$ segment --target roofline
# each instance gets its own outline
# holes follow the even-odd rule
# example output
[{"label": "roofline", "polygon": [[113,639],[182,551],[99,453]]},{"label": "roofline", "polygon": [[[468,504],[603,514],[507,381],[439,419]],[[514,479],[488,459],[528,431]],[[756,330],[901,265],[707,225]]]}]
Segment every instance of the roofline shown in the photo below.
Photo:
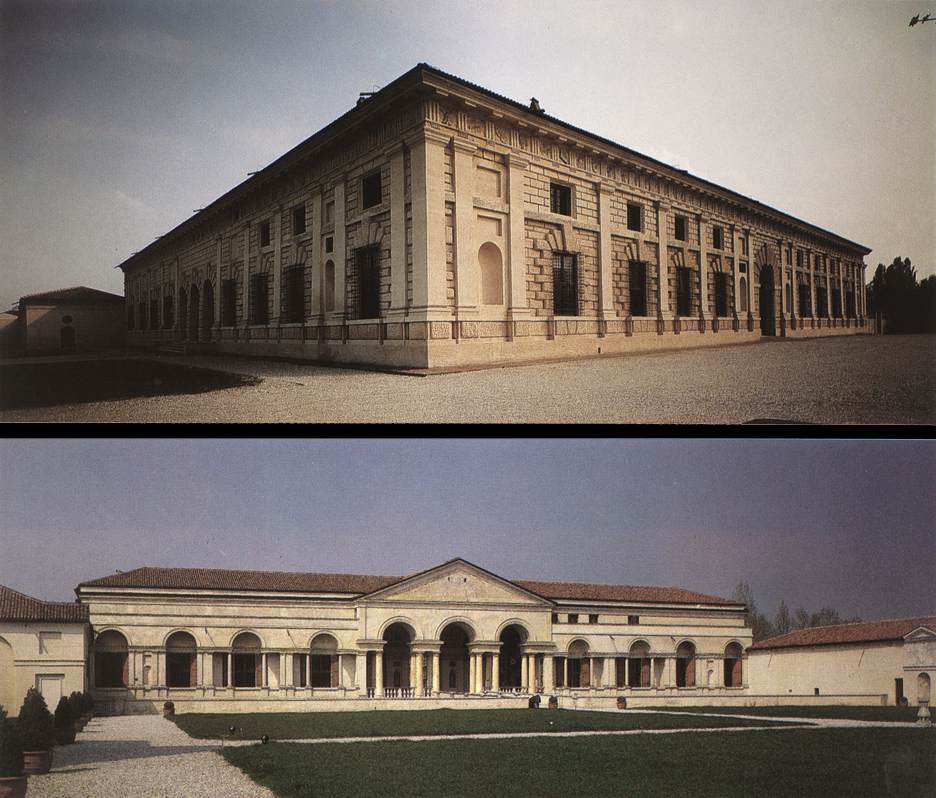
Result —
[{"label": "roofline", "polygon": [[806,627],[781,635],[755,642],[750,648],[758,650],[764,650],[782,648],[802,648],[824,645],[841,645],[902,640],[909,634],[919,628],[926,628],[936,632],[936,623],[929,627],[926,623],[918,623],[909,633],[889,635],[884,637],[870,638],[862,640],[824,641],[812,643],[780,643],[768,646],[771,640],[779,640],[786,636],[796,634],[800,632],[834,628],[839,629],[864,625],[913,621],[921,621],[925,619],[932,619],[936,616],[914,616],[907,618],[893,618],[872,620],[854,621],[846,623],[822,626]]},{"label": "roofline", "polygon": [[222,195],[205,207],[114,267],[126,271],[156,251],[171,238],[176,238],[233,202],[278,175],[295,161],[310,156],[317,147],[329,143],[340,128],[350,130],[391,106],[395,100],[405,97],[408,89],[428,85],[426,76],[434,76],[479,93],[518,110],[539,125],[545,120],[577,134],[585,136],[622,151],[667,172],[671,178],[693,181],[710,190],[714,189],[764,212],[777,215],[783,220],[805,226],[809,231],[831,239],[846,247],[860,251],[863,256],[871,253],[872,249],[721,185],[692,174],[606,138],[544,113],[534,112],[521,103],[423,62],[421,62],[382,88],[363,103],[355,106]]}]

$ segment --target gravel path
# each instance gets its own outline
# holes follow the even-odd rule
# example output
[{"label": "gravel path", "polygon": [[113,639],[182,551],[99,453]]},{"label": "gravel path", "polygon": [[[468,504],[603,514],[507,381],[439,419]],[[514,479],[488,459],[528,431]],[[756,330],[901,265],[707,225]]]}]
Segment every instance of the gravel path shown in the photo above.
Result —
[{"label": "gravel path", "polygon": [[936,336],[856,336],[807,340],[771,340],[748,345],[507,368],[419,377],[227,357],[190,356],[173,359],[194,365],[263,377],[262,384],[200,394],[166,396],[0,412],[0,421],[239,422],[620,423],[733,424],[765,419],[806,423],[936,424]]},{"label": "gravel path", "polygon": [[237,768],[229,764],[216,752],[217,742],[193,740],[173,723],[158,716],[157,715],[94,718],[78,736],[75,745],[54,748],[53,770],[48,774],[30,777],[28,787],[29,798],[102,798],[106,796],[123,796],[127,798],[195,798],[221,796],[228,798],[273,798],[273,793],[257,785]]}]

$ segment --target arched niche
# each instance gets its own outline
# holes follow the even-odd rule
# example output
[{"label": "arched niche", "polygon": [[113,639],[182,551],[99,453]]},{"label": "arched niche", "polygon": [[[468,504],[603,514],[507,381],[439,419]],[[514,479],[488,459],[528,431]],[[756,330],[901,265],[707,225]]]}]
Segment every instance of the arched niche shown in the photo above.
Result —
[{"label": "arched niche", "polygon": [[481,304],[491,306],[502,306],[504,302],[503,269],[503,258],[500,248],[492,242],[485,242],[479,249],[478,255],[481,295]]}]

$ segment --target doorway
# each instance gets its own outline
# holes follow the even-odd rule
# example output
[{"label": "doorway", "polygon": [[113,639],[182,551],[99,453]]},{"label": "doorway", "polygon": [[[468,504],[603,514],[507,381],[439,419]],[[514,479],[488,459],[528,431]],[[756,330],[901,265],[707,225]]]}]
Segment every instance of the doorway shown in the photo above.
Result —
[{"label": "doorway", "polygon": [[761,329],[761,334],[765,336],[776,336],[776,329],[774,287],[773,268],[769,265],[763,265],[760,271],[759,305]]}]

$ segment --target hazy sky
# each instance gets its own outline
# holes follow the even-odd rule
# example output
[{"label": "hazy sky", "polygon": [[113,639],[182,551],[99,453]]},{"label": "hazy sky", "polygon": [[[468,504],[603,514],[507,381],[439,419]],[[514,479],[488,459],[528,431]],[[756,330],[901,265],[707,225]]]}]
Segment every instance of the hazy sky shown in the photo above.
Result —
[{"label": "hazy sky", "polygon": [[370,2],[53,2],[0,0],[0,303],[5,307],[23,294],[79,283],[123,293],[117,264],[354,105],[359,92],[385,85],[422,60],[518,100],[536,96],[549,113],[873,247],[868,265],[909,255],[922,276],[936,271],[936,109],[936,23],[908,28],[911,14],[936,10],[935,2],[656,2],[514,2],[510,0]]},{"label": "hazy sky", "polygon": [[773,615],[779,600],[813,610],[825,605],[865,618],[936,614],[933,574],[936,552],[936,443],[911,441],[447,440],[139,440],[0,441],[0,583],[48,599],[73,600],[73,588],[81,581],[145,565],[366,573],[402,576],[459,556],[509,578],[681,586],[726,597],[741,579],[751,583],[760,607]]}]

